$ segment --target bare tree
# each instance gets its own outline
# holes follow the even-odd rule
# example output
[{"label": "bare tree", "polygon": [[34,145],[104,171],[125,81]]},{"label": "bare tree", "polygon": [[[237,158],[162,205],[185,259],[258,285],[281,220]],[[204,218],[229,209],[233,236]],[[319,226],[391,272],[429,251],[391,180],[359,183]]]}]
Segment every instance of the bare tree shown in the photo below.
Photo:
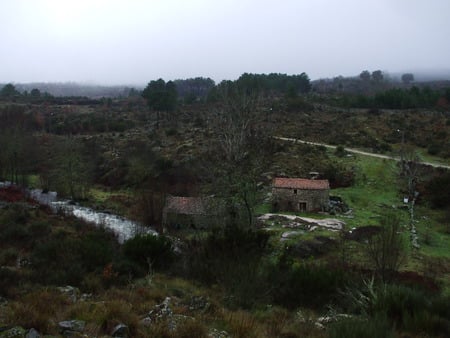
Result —
[{"label": "bare tree", "polygon": [[381,228],[379,233],[371,237],[368,242],[367,250],[368,258],[373,264],[377,273],[383,281],[387,281],[392,277],[393,273],[397,271],[403,262],[404,257],[404,245],[400,231],[400,220],[397,214],[393,213],[389,213],[382,216],[380,223]]},{"label": "bare tree", "polygon": [[253,88],[248,88],[231,81],[224,81],[218,87],[219,107],[210,126],[215,131],[216,141],[216,147],[211,147],[212,170],[217,178],[215,182],[216,191],[220,193],[226,201],[229,216],[232,223],[243,223],[237,219],[242,216],[249,227],[253,225],[254,208],[258,200],[258,184],[259,175],[265,161],[264,154],[270,141],[270,134],[262,126],[262,112],[259,108],[260,100],[259,92]]}]

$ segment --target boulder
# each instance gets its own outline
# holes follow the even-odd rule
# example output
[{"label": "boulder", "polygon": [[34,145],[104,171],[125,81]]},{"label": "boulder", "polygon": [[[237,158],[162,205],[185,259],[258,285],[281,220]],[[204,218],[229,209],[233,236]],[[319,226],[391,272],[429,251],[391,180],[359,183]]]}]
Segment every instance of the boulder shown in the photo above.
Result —
[{"label": "boulder", "polygon": [[345,233],[345,239],[361,242],[367,241],[368,239],[377,234],[382,230],[379,226],[361,226],[363,227],[354,228],[351,230]]},{"label": "boulder", "polygon": [[69,337],[72,333],[81,332],[84,330],[85,326],[85,322],[80,320],[70,320],[68,321],[62,321],[58,323],[58,327],[59,327],[61,333],[66,336],[69,335]]},{"label": "boulder", "polygon": [[210,303],[207,298],[206,298],[202,296],[192,296],[188,305],[190,311],[197,311],[206,312],[210,307]]},{"label": "boulder", "polygon": [[40,338],[41,336],[39,332],[33,328],[31,328],[27,333],[25,336],[25,338]]},{"label": "boulder", "polygon": [[121,324],[116,325],[113,330],[111,335],[113,336],[111,337],[116,337],[125,338],[129,337],[129,329],[127,325],[121,323]]},{"label": "boulder", "polygon": [[150,325],[152,323],[160,321],[171,317],[173,313],[170,307],[171,298],[170,297],[166,297],[164,301],[160,304],[156,305],[151,311],[150,310],[146,317],[141,320],[141,323],[146,326]]},{"label": "boulder", "polygon": [[73,303],[75,303],[77,300],[79,296],[80,292],[78,288],[71,286],[67,286],[63,287],[58,287],[57,290],[66,295],[70,298]]},{"label": "boulder", "polygon": [[213,338],[226,338],[230,337],[230,334],[226,331],[220,331],[214,328],[210,329],[210,330],[208,334],[208,337]]},{"label": "boulder", "polygon": [[289,248],[289,251],[295,256],[302,258],[317,257],[323,255],[332,250],[336,243],[336,240],[323,236],[317,236],[312,240],[299,241]]},{"label": "boulder", "polygon": [[26,332],[27,331],[23,328],[18,326],[16,327],[14,327],[1,332],[0,333],[0,337],[3,338],[22,338],[25,336]]}]

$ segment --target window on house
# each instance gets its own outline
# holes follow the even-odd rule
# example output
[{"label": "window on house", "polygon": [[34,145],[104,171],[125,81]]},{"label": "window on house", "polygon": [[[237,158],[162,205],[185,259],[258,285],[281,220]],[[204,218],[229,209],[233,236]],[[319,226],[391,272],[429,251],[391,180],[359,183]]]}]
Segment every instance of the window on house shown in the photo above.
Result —
[{"label": "window on house", "polygon": [[295,194],[297,194],[297,189],[294,189],[293,192]]}]

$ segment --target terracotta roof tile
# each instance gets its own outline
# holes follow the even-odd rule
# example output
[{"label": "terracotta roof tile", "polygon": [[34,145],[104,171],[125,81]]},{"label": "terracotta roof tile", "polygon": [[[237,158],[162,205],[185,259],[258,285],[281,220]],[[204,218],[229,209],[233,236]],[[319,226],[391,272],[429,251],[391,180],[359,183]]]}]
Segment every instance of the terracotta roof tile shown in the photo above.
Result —
[{"label": "terracotta roof tile", "polygon": [[274,178],[273,187],[278,188],[289,188],[293,189],[314,190],[324,190],[329,189],[329,180],[316,180],[297,178]]},{"label": "terracotta roof tile", "polygon": [[190,197],[168,196],[166,201],[167,211],[169,212],[188,215],[198,215],[205,214],[205,204],[202,198]]}]

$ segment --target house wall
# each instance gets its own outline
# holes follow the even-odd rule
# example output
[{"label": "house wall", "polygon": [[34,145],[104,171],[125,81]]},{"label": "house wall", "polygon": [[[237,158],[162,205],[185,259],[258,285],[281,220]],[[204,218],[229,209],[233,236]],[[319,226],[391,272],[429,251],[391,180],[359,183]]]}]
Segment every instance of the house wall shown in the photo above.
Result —
[{"label": "house wall", "polygon": [[167,213],[164,219],[165,226],[169,227],[175,230],[188,228],[195,229],[206,229],[214,227],[217,222],[217,216],[209,215],[191,215],[171,213]]},{"label": "house wall", "polygon": [[[329,189],[319,190],[307,190],[282,188],[272,188],[273,200],[273,204],[274,208],[280,211],[292,211],[296,212],[307,211],[305,212],[319,211],[325,209],[328,204],[329,196]],[[296,190],[296,193],[293,192]]]}]

